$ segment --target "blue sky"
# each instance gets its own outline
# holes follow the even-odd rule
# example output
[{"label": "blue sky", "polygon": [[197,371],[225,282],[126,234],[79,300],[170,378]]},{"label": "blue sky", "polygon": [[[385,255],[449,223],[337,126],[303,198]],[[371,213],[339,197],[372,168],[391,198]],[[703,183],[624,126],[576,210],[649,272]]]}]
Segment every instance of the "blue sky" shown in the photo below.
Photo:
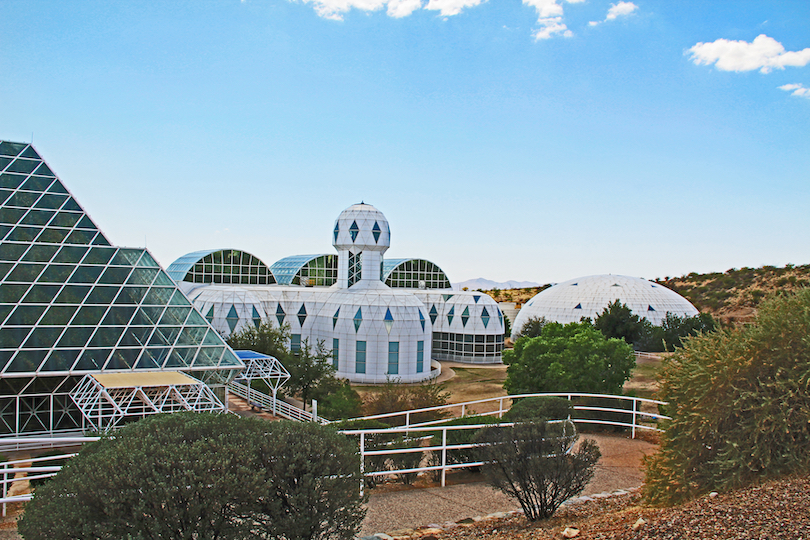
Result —
[{"label": "blue sky", "polygon": [[165,267],[187,251],[230,246],[252,252],[269,264],[290,254],[330,252],[333,221],[345,207],[362,200],[384,211],[393,228],[389,257],[423,257],[438,263],[454,282],[478,277],[556,282],[588,274],[610,273],[652,278],[749,266],[810,263],[810,2],[797,1],[407,0],[31,1],[5,0],[0,21],[0,139],[31,141],[112,241],[121,246],[147,246]]}]

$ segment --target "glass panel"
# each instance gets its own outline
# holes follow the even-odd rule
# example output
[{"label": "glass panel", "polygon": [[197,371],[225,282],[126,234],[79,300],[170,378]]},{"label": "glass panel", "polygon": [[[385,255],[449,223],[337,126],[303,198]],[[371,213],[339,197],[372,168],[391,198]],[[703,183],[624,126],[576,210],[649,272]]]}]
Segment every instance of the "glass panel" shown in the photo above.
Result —
[{"label": "glass panel", "polygon": [[214,329],[210,329],[206,335],[204,340],[202,342],[203,345],[213,345],[220,346],[225,345],[220,335]]},{"label": "glass panel", "polygon": [[[34,176],[30,177],[22,186],[20,189],[24,190],[33,191],[46,191],[54,179],[52,178],[44,178],[40,176],[54,176],[51,174],[46,174],[48,175]],[[39,171],[37,174],[40,175]]]},{"label": "glass panel", "polygon": [[70,244],[89,245],[92,241],[96,234],[96,231],[75,230],[69,234],[64,242]]},{"label": "glass panel", "polygon": [[136,370],[150,370],[159,369],[162,362],[158,362],[153,356],[146,351],[144,351],[137,363],[135,367]]},{"label": "glass panel", "polygon": [[32,242],[40,234],[43,229],[36,227],[28,227],[18,226],[8,234],[7,239],[8,241],[25,242]]},{"label": "glass panel", "polygon": [[24,244],[14,244],[5,242],[0,245],[0,260],[15,262],[23,255],[29,246]]},{"label": "glass panel", "polygon": [[143,306],[139,311],[143,313],[151,322],[148,324],[156,325],[160,319],[163,312],[164,307],[147,307]]},{"label": "glass panel", "polygon": [[34,325],[38,320],[46,308],[42,306],[19,305],[6,321],[5,325],[21,326],[30,325]]},{"label": "glass panel", "polygon": [[28,145],[24,143],[17,143],[2,141],[4,142],[0,142],[0,155],[6,156],[10,156],[14,157],[24,150]]},{"label": "glass panel", "polygon": [[118,306],[110,308],[102,323],[104,326],[123,325],[127,325],[137,309],[133,307],[116,307]]},{"label": "glass panel", "polygon": [[57,325],[62,326],[67,325],[77,308],[76,306],[59,306],[55,305],[50,307],[38,324],[43,325]]},{"label": "glass panel", "polygon": [[4,208],[0,208],[0,223],[12,224],[16,224],[25,214],[27,210],[19,209],[8,208],[2,207]]},{"label": "glass panel", "polygon": [[102,267],[84,266],[79,266],[68,281],[71,283],[95,283],[103,269]]},{"label": "glass panel", "polygon": [[63,246],[62,248],[56,256],[53,262],[76,263],[80,262],[89,248],[72,246]]},{"label": "glass panel", "polygon": [[203,327],[185,327],[180,334],[176,344],[179,346],[184,346],[197,345],[201,344],[206,333],[207,329]]},{"label": "glass panel", "polygon": [[173,345],[181,330],[179,327],[159,327],[154,332],[149,342],[149,346],[154,345],[160,346],[167,345]]},{"label": "glass panel", "polygon": [[135,265],[141,256],[142,250],[130,249],[125,249],[123,248],[118,250],[118,252],[113,259],[111,264],[117,265],[130,266]]},{"label": "glass panel", "polygon": [[81,219],[76,227],[80,229],[86,229],[97,230],[97,228],[93,222],[89,218],[86,214]]},{"label": "glass panel", "polygon": [[114,284],[124,284],[132,268],[120,268],[108,267],[99,280],[99,283]]},{"label": "glass panel", "polygon": [[[192,310],[190,313],[188,318],[186,322],[187,325],[200,325],[204,326],[207,325],[205,320],[196,310]],[[211,309],[213,310],[213,305]]]},{"label": "glass panel", "polygon": [[73,325],[80,325],[97,326],[108,309],[104,306],[83,306],[73,321]]},{"label": "glass panel", "polygon": [[63,328],[35,328],[23,346],[25,348],[52,348],[62,332]]},{"label": "glass panel", "polygon": [[80,212],[83,212],[83,209],[78,205],[74,199],[70,198],[64,206],[64,210]]},{"label": "glass panel", "polygon": [[51,226],[61,227],[72,228],[81,216],[81,214],[75,213],[62,212],[58,212],[51,222]]},{"label": "glass panel", "polygon": [[40,350],[20,350],[17,354],[5,372],[33,372],[37,370],[44,359],[48,351]]},{"label": "glass panel", "polygon": [[86,264],[107,264],[116,252],[115,248],[98,247],[94,247],[90,249],[84,262]]},{"label": "glass panel", "polygon": [[38,275],[42,272],[46,265],[42,264],[28,263],[20,263],[7,277],[5,281],[30,283],[34,281]]},{"label": "glass panel", "polygon": [[133,270],[126,284],[147,285],[151,284],[153,280],[157,273],[157,270],[153,269],[137,268]]},{"label": "glass panel", "polygon": [[160,323],[162,325],[182,325],[190,311],[190,308],[174,307],[170,307],[166,309]]},{"label": "glass panel", "polygon": [[156,285],[169,286],[174,287],[175,285],[173,281],[163,271],[159,271],[154,283]]},{"label": "glass panel", "polygon": [[36,204],[35,208],[53,209],[56,210],[60,208],[68,197],[64,195],[49,193],[44,194]]},{"label": "glass panel", "polygon": [[159,264],[146,252],[144,252],[136,266],[143,267],[159,268]]},{"label": "glass panel", "polygon": [[115,302],[117,304],[138,304],[143,298],[147,291],[147,287],[123,287]]},{"label": "glass panel", "polygon": [[104,365],[108,356],[110,355],[112,349],[97,349],[95,350],[86,350],[81,356],[79,360],[75,365],[74,370],[81,371],[96,371],[101,369]]},{"label": "glass panel", "polygon": [[152,287],[149,291],[143,303],[147,305],[158,305],[163,306],[167,304],[173,293],[173,289]]},{"label": "glass panel", "polygon": [[107,239],[99,232],[96,236],[92,243],[94,245],[109,246],[111,245]]},{"label": "glass panel", "polygon": [[206,366],[217,366],[224,350],[224,347],[201,347],[193,366],[195,367]]},{"label": "glass panel", "polygon": [[32,245],[22,260],[27,261],[47,262],[51,259],[58,249],[58,246],[54,246]]},{"label": "glass panel", "polygon": [[54,193],[64,194],[68,194],[68,192],[61,183],[58,179],[51,186],[48,190],[49,192]]},{"label": "glass panel", "polygon": [[0,305],[0,324],[3,324],[2,323],[14,308],[16,306],[6,305]]},{"label": "glass panel", "polygon": [[117,342],[124,330],[124,327],[99,327],[90,342],[89,347],[108,347],[115,346]]},{"label": "glass panel", "polygon": [[46,228],[40,235],[37,240],[38,242],[45,243],[52,243],[57,244],[62,242],[70,231],[66,229],[62,229]]},{"label": "glass panel", "polygon": [[14,349],[19,348],[32,329],[32,327],[17,328],[9,328],[8,327],[0,329],[0,348]]},{"label": "glass panel", "polygon": [[62,291],[56,299],[56,303],[78,304],[82,302],[86,295],[90,292],[91,288],[90,286],[67,285],[63,287]]},{"label": "glass panel", "polygon": [[104,369],[106,370],[131,369],[137,361],[140,351],[139,349],[116,349],[113,353]]},{"label": "glass panel", "polygon": [[149,338],[152,328],[148,327],[130,327],[126,332],[119,344],[119,346],[124,346],[141,347],[145,346]]},{"label": "glass panel", "polygon": [[190,306],[191,304],[179,290],[176,290],[169,304],[175,306]]},{"label": "glass panel", "polygon": [[54,350],[50,355],[43,365],[42,367],[42,371],[70,371],[80,352],[80,350]]},{"label": "glass panel", "polygon": [[31,210],[25,217],[21,222],[21,224],[30,225],[35,225],[44,226],[50,221],[54,214],[54,211],[44,210]]},{"label": "glass panel", "polygon": [[34,204],[40,196],[40,193],[20,192],[18,191],[8,199],[5,203],[6,206],[13,206],[25,208],[29,208],[34,205]]},{"label": "glass panel", "polygon": [[114,286],[95,286],[85,302],[87,304],[95,304],[110,305],[118,292],[119,288]]},{"label": "glass panel", "polygon": [[35,285],[28,293],[23,301],[25,303],[50,303],[60,290],[61,286],[59,285]]},{"label": "glass panel", "polygon": [[0,175],[0,185],[4,188],[14,189],[18,188],[21,183],[25,180],[26,176],[17,174],[3,173],[5,174]]}]

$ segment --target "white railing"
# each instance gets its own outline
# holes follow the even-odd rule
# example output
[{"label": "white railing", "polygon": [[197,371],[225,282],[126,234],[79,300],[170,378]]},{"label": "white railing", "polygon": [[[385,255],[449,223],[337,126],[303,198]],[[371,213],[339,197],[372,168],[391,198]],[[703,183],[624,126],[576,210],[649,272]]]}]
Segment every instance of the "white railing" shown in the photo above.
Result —
[{"label": "white railing", "polygon": [[[0,484],[2,484],[2,496],[0,500],[2,504],[2,517],[7,516],[7,503],[30,501],[32,497],[31,493],[12,496],[8,495],[12,483],[20,481],[27,481],[46,478],[53,476],[61,469],[61,465],[48,465],[48,463],[63,460],[73,457],[76,453],[65,453],[59,455],[30,458],[8,461],[0,463]],[[41,450],[62,447],[80,446],[87,442],[98,440],[98,437],[83,437],[47,438],[24,438],[2,439],[2,445],[6,448],[11,448],[31,450]],[[18,477],[18,473],[24,475]]]},{"label": "white railing", "polygon": [[250,389],[245,385],[238,382],[232,382],[228,384],[228,390],[238,396],[246,400],[252,406],[257,406],[271,413],[275,416],[280,416],[288,419],[305,422],[317,421],[324,424],[326,421],[317,417],[311,413],[256,390]]},{"label": "white railing", "polygon": [[[574,393],[534,393],[490,398],[405,411],[379,414],[356,418],[351,420],[386,419],[395,420],[399,418],[404,427],[425,426],[441,423],[449,418],[417,423],[410,422],[412,417],[419,414],[434,412],[449,414],[451,418],[470,416],[496,415],[500,418],[511,408],[511,400],[532,397],[564,397],[570,401],[575,398],[618,400],[632,403],[628,408],[600,407],[592,405],[574,405],[574,411],[595,411],[627,414],[631,418],[630,422],[615,421],[572,417],[573,422],[580,424],[602,424],[630,428],[634,439],[638,429],[661,431],[656,427],[641,423],[655,423],[668,417],[657,413],[658,405],[667,405],[662,401],[637,397],[600,394]],[[491,410],[479,413],[475,412],[474,406]],[[645,406],[656,411],[642,410]]]},{"label": "white railing", "polygon": [[[454,469],[481,466],[481,462],[475,461],[447,464],[447,450],[473,448],[473,444],[447,445],[447,434],[450,430],[477,429],[488,426],[504,426],[513,424],[491,424],[444,426],[436,426],[453,418],[447,418],[417,423],[410,422],[413,416],[422,413],[436,412],[448,414],[457,417],[495,415],[500,419],[511,407],[512,400],[520,398],[539,397],[564,397],[570,401],[575,398],[584,398],[590,400],[619,400],[628,403],[629,408],[603,407],[592,405],[574,405],[575,415],[569,419],[576,424],[596,424],[630,428],[634,439],[638,430],[662,431],[654,425],[649,425],[670,418],[657,412],[658,405],[666,405],[666,402],[638,397],[579,393],[542,393],[498,397],[405,411],[367,416],[353,420],[400,420],[405,425],[392,428],[343,430],[342,433],[358,436],[361,467],[364,477],[372,477],[389,475],[435,471],[441,471],[441,486],[445,485],[446,471]],[[423,433],[430,431],[442,431],[442,445],[436,446],[366,450],[366,436],[384,433]],[[365,456],[390,456],[412,452],[423,452],[422,462],[429,452],[440,452],[441,464],[407,469],[389,469],[378,471],[365,471]],[[576,411],[594,411],[627,415],[629,421],[580,418],[576,416]],[[479,413],[474,412],[473,406],[493,409],[496,403],[497,409]],[[642,406],[657,411],[642,410]]]}]

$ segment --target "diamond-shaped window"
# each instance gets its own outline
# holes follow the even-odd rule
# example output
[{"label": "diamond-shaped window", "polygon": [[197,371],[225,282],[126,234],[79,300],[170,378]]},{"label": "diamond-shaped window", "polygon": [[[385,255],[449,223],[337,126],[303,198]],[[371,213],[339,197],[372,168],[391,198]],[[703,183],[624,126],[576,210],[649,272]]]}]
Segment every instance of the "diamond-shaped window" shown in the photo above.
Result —
[{"label": "diamond-shaped window", "polygon": [[384,318],[384,325],[389,335],[394,324],[394,320],[389,308],[388,307]]},{"label": "diamond-shaped window", "polygon": [[301,308],[299,310],[297,315],[300,326],[303,327],[305,321],[307,317],[307,310],[306,312],[305,304],[302,304]]},{"label": "diamond-shaped window", "polygon": [[253,306],[252,311],[252,318],[255,328],[259,328],[261,324],[261,317],[257,310],[255,306]]},{"label": "diamond-shaped window", "polygon": [[463,326],[467,326],[466,325],[469,319],[469,308],[467,307],[466,306],[461,316]]},{"label": "diamond-shaped window", "polygon": [[454,307],[452,307],[449,312],[447,316],[448,320],[448,324],[452,324],[452,321],[454,317]]},{"label": "diamond-shaped window", "polygon": [[209,323],[213,321],[214,313],[214,306],[212,305],[206,315],[206,319],[207,319]]},{"label": "diamond-shaped window", "polygon": [[338,237],[339,231],[339,224],[337,223],[335,224],[334,233],[334,241],[336,242]]},{"label": "diamond-shaped window", "polygon": [[485,306],[482,311],[481,318],[484,324],[485,328],[488,326],[488,323],[490,319],[490,316]]},{"label": "diamond-shaped window", "polygon": [[372,229],[372,233],[374,237],[375,241],[375,243],[378,243],[381,232],[381,230],[377,222],[375,222],[373,227]]},{"label": "diamond-shaped window", "polygon": [[282,307],[279,302],[277,307],[276,314],[277,319],[280,327],[281,326],[282,326],[284,322],[285,318],[285,313]]},{"label": "diamond-shaped window", "polygon": [[358,309],[355,315],[353,320],[356,333],[357,332],[358,332],[362,322],[362,308],[358,306]]},{"label": "diamond-shaped window", "polygon": [[435,324],[437,316],[437,311],[435,305],[432,305],[431,310],[430,308],[429,314],[431,321],[432,324]]},{"label": "diamond-shaped window", "polygon": [[425,319],[422,313],[421,314],[421,310],[418,310],[419,314],[420,321],[423,332],[425,329]]},{"label": "diamond-shaped window", "polygon": [[352,240],[352,242],[356,241],[357,237],[359,233],[359,228],[355,220],[352,224],[349,229],[349,230]]},{"label": "diamond-shaped window", "polygon": [[333,316],[333,328],[334,330],[338,321],[340,311],[340,307],[338,307],[338,308]]}]

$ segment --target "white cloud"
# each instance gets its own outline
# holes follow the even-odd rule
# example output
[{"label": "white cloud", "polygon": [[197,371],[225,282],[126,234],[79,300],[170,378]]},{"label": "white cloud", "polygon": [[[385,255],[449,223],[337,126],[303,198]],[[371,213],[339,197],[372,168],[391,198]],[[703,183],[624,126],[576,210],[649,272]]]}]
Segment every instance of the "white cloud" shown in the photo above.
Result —
[{"label": "white cloud", "polygon": [[601,23],[617,19],[619,17],[628,16],[638,9],[638,6],[631,2],[621,1],[616,4],[611,4],[605,19],[602,21],[590,21],[589,26],[595,26]]},{"label": "white cloud", "polygon": [[802,97],[810,99],[810,88],[803,87],[803,84],[797,84],[787,84],[777,87],[782,90],[792,92],[792,96]]},{"label": "white cloud", "polygon": [[388,3],[387,0],[303,0],[304,3],[313,4],[317,14],[322,17],[335,20],[343,20],[343,14],[351,10],[352,8],[364,11],[375,11],[381,9]]},{"label": "white cloud", "polygon": [[425,9],[432,10],[438,10],[442,16],[450,16],[459,14],[463,9],[479,5],[484,0],[430,0],[425,8]]},{"label": "white cloud", "polygon": [[691,60],[697,65],[710,65],[714,63],[717,68],[724,71],[732,71],[739,72],[759,69],[763,73],[768,73],[774,68],[783,69],[787,66],[801,67],[810,63],[810,48],[806,48],[800,51],[786,51],[780,42],[761,33],[750,43],[743,41],[735,41],[720,39],[710,43],[698,43],[687,51],[692,54]]},{"label": "white cloud", "polygon": [[414,11],[422,8],[421,0],[389,0],[388,5],[387,14],[392,17],[397,18],[405,17],[411,15]]},{"label": "white cloud", "polygon": [[[522,0],[524,5],[531,6],[536,10],[538,17],[537,23],[540,27],[532,32],[536,41],[547,39],[560,35],[564,37],[572,37],[573,33],[563,21],[564,12],[562,0]],[[568,3],[580,3],[586,0],[567,0]]]}]

